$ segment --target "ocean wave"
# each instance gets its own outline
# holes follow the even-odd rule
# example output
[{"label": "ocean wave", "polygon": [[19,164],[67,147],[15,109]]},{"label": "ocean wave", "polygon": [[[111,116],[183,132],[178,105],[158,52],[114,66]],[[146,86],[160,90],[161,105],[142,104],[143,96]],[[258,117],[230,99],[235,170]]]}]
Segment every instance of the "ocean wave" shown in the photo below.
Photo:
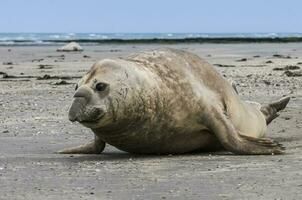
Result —
[{"label": "ocean wave", "polygon": [[0,33],[0,45],[53,45],[74,41],[85,43],[93,43],[97,44],[102,43],[174,43],[186,42],[205,43],[205,42],[214,43],[247,42],[300,42],[302,39],[302,33]]},{"label": "ocean wave", "polygon": [[50,38],[52,38],[58,39],[62,36],[58,35],[50,35]]}]

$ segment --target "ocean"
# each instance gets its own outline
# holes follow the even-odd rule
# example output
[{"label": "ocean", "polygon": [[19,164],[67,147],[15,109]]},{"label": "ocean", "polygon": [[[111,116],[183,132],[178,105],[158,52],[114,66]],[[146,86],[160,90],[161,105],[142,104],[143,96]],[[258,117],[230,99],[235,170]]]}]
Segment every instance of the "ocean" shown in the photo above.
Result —
[{"label": "ocean", "polygon": [[302,42],[302,33],[0,33],[0,46],[45,45],[56,45],[59,43],[64,43],[72,41],[76,41],[82,43],[92,44],[97,43],[123,43],[128,42],[145,43],[158,42],[162,43],[167,42],[210,42],[214,43],[235,42],[289,42]]}]

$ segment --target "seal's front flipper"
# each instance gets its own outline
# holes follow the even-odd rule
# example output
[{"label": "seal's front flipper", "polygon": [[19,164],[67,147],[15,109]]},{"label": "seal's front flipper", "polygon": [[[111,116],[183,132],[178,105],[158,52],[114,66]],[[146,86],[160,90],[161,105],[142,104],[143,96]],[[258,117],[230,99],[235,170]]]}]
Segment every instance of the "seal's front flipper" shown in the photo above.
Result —
[{"label": "seal's front flipper", "polygon": [[75,147],[67,148],[59,151],[56,153],[65,154],[99,154],[104,150],[105,146],[105,142],[96,137],[95,138],[95,139],[85,144]]},{"label": "seal's front flipper", "polygon": [[262,112],[266,119],[266,123],[268,124],[272,121],[277,117],[279,116],[278,112],[284,109],[288,103],[290,99],[290,97],[284,97],[277,101],[272,103],[265,106],[262,106],[260,110]]},{"label": "seal's front flipper", "polygon": [[236,83],[232,81],[231,84],[235,92],[238,94],[238,89],[237,91]]},{"label": "seal's front flipper", "polygon": [[222,110],[218,110],[214,108],[211,111],[209,116],[207,116],[208,128],[213,131],[213,132],[224,147],[226,149],[236,154],[256,155],[267,154],[280,154],[284,153],[285,148],[281,145],[268,138],[255,138],[242,135],[236,129],[232,123],[224,113]]}]

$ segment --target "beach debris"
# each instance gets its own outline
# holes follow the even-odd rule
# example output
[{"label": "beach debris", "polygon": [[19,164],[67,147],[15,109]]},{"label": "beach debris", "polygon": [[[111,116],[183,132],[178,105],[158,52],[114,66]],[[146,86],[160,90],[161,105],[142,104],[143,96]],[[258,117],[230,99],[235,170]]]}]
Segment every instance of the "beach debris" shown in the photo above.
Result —
[{"label": "beach debris", "polygon": [[283,116],[282,118],[285,120],[289,120],[293,117],[291,116]]},{"label": "beach debris", "polygon": [[3,79],[24,79],[24,78],[28,79],[37,78],[35,79],[40,80],[57,79],[68,80],[73,79],[77,79],[83,77],[81,76],[52,76],[48,74],[46,74],[43,76],[33,76],[29,75],[25,76],[24,75],[22,76],[8,75],[7,73],[3,72],[1,74]]},{"label": "beach debris", "polygon": [[262,57],[259,55],[256,55],[252,57],[257,58]]},{"label": "beach debris", "polygon": [[270,85],[272,83],[270,81],[264,80],[263,81],[266,85]]},{"label": "beach debris", "polygon": [[285,67],[277,67],[272,69],[275,71],[283,71],[292,70],[296,70],[300,69],[300,67],[295,65],[289,65]]},{"label": "beach debris", "polygon": [[297,72],[296,70],[295,72],[291,71],[288,70],[284,72],[285,75],[289,77],[301,77],[302,76],[302,72],[300,71]]},{"label": "beach debris", "polygon": [[269,60],[264,63],[269,64],[273,63],[273,61]]},{"label": "beach debris", "polygon": [[242,65],[239,67],[265,67],[266,65],[261,64],[259,65]]},{"label": "beach debris", "polygon": [[83,51],[83,49],[78,43],[74,42],[71,42],[67,44],[62,47],[57,49],[57,51],[71,52],[74,51]]},{"label": "beach debris", "polygon": [[0,79],[0,82],[17,82],[15,81],[20,82],[28,82],[31,80],[29,79],[20,79],[16,80],[12,79]]},{"label": "beach debris", "polygon": [[52,69],[53,67],[53,65],[45,64],[39,64],[38,67],[40,69]]},{"label": "beach debris", "polygon": [[40,62],[44,60],[43,58],[39,59],[33,59],[32,62]]},{"label": "beach debris", "polygon": [[235,61],[239,62],[243,62],[247,61],[247,58],[243,58]]},{"label": "beach debris", "polygon": [[76,78],[81,78],[81,76],[52,76],[48,74],[46,74],[43,76],[36,77],[37,80],[41,80],[56,79],[68,80]]},{"label": "beach debris", "polygon": [[302,65],[302,62],[298,62],[297,65]]},{"label": "beach debris", "polygon": [[83,55],[83,58],[91,58],[91,57],[87,55]]},{"label": "beach debris", "polygon": [[3,62],[3,65],[13,65],[13,62]]},{"label": "beach debris", "polygon": [[45,56],[48,58],[65,58],[65,55],[63,54],[59,55],[51,55]]},{"label": "beach debris", "polygon": [[295,70],[300,69],[300,67],[295,65],[289,65],[284,68],[287,70]]},{"label": "beach debris", "polygon": [[16,77],[15,76],[9,75],[6,73],[5,72],[1,72],[2,78],[4,79],[13,77],[12,78]]},{"label": "beach debris", "polygon": [[46,74],[43,76],[37,77],[37,80],[42,80],[53,79],[53,77],[48,74]]},{"label": "beach debris", "polygon": [[[2,72],[2,78],[5,79],[18,79],[21,78],[19,79],[28,78],[26,79],[31,78],[35,78],[35,76],[20,76],[10,75],[4,72],[3,74]],[[24,73],[21,73],[21,75],[24,75]]]},{"label": "beach debris", "polygon": [[110,52],[121,52],[123,50],[117,49],[110,49]]},{"label": "beach debris", "polygon": [[64,80],[62,80],[53,84],[56,85],[64,85],[73,84],[75,83],[70,83]]},{"label": "beach debris", "polygon": [[291,56],[287,55],[287,56],[279,54],[274,54],[273,57],[278,58],[287,59],[291,59]]},{"label": "beach debris", "polygon": [[235,67],[235,65],[231,65],[219,64],[214,64],[215,66],[222,67]]}]

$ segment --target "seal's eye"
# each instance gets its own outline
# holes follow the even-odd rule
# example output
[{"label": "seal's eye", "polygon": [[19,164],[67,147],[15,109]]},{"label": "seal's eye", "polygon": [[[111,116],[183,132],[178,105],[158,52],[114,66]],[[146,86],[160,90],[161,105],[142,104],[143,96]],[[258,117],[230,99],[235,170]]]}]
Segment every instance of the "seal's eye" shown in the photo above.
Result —
[{"label": "seal's eye", "polygon": [[106,90],[106,89],[108,85],[105,83],[99,82],[101,83],[97,83],[96,86],[96,90],[98,91],[102,91]]},{"label": "seal's eye", "polygon": [[78,84],[76,84],[75,89],[76,91],[78,88]]}]

